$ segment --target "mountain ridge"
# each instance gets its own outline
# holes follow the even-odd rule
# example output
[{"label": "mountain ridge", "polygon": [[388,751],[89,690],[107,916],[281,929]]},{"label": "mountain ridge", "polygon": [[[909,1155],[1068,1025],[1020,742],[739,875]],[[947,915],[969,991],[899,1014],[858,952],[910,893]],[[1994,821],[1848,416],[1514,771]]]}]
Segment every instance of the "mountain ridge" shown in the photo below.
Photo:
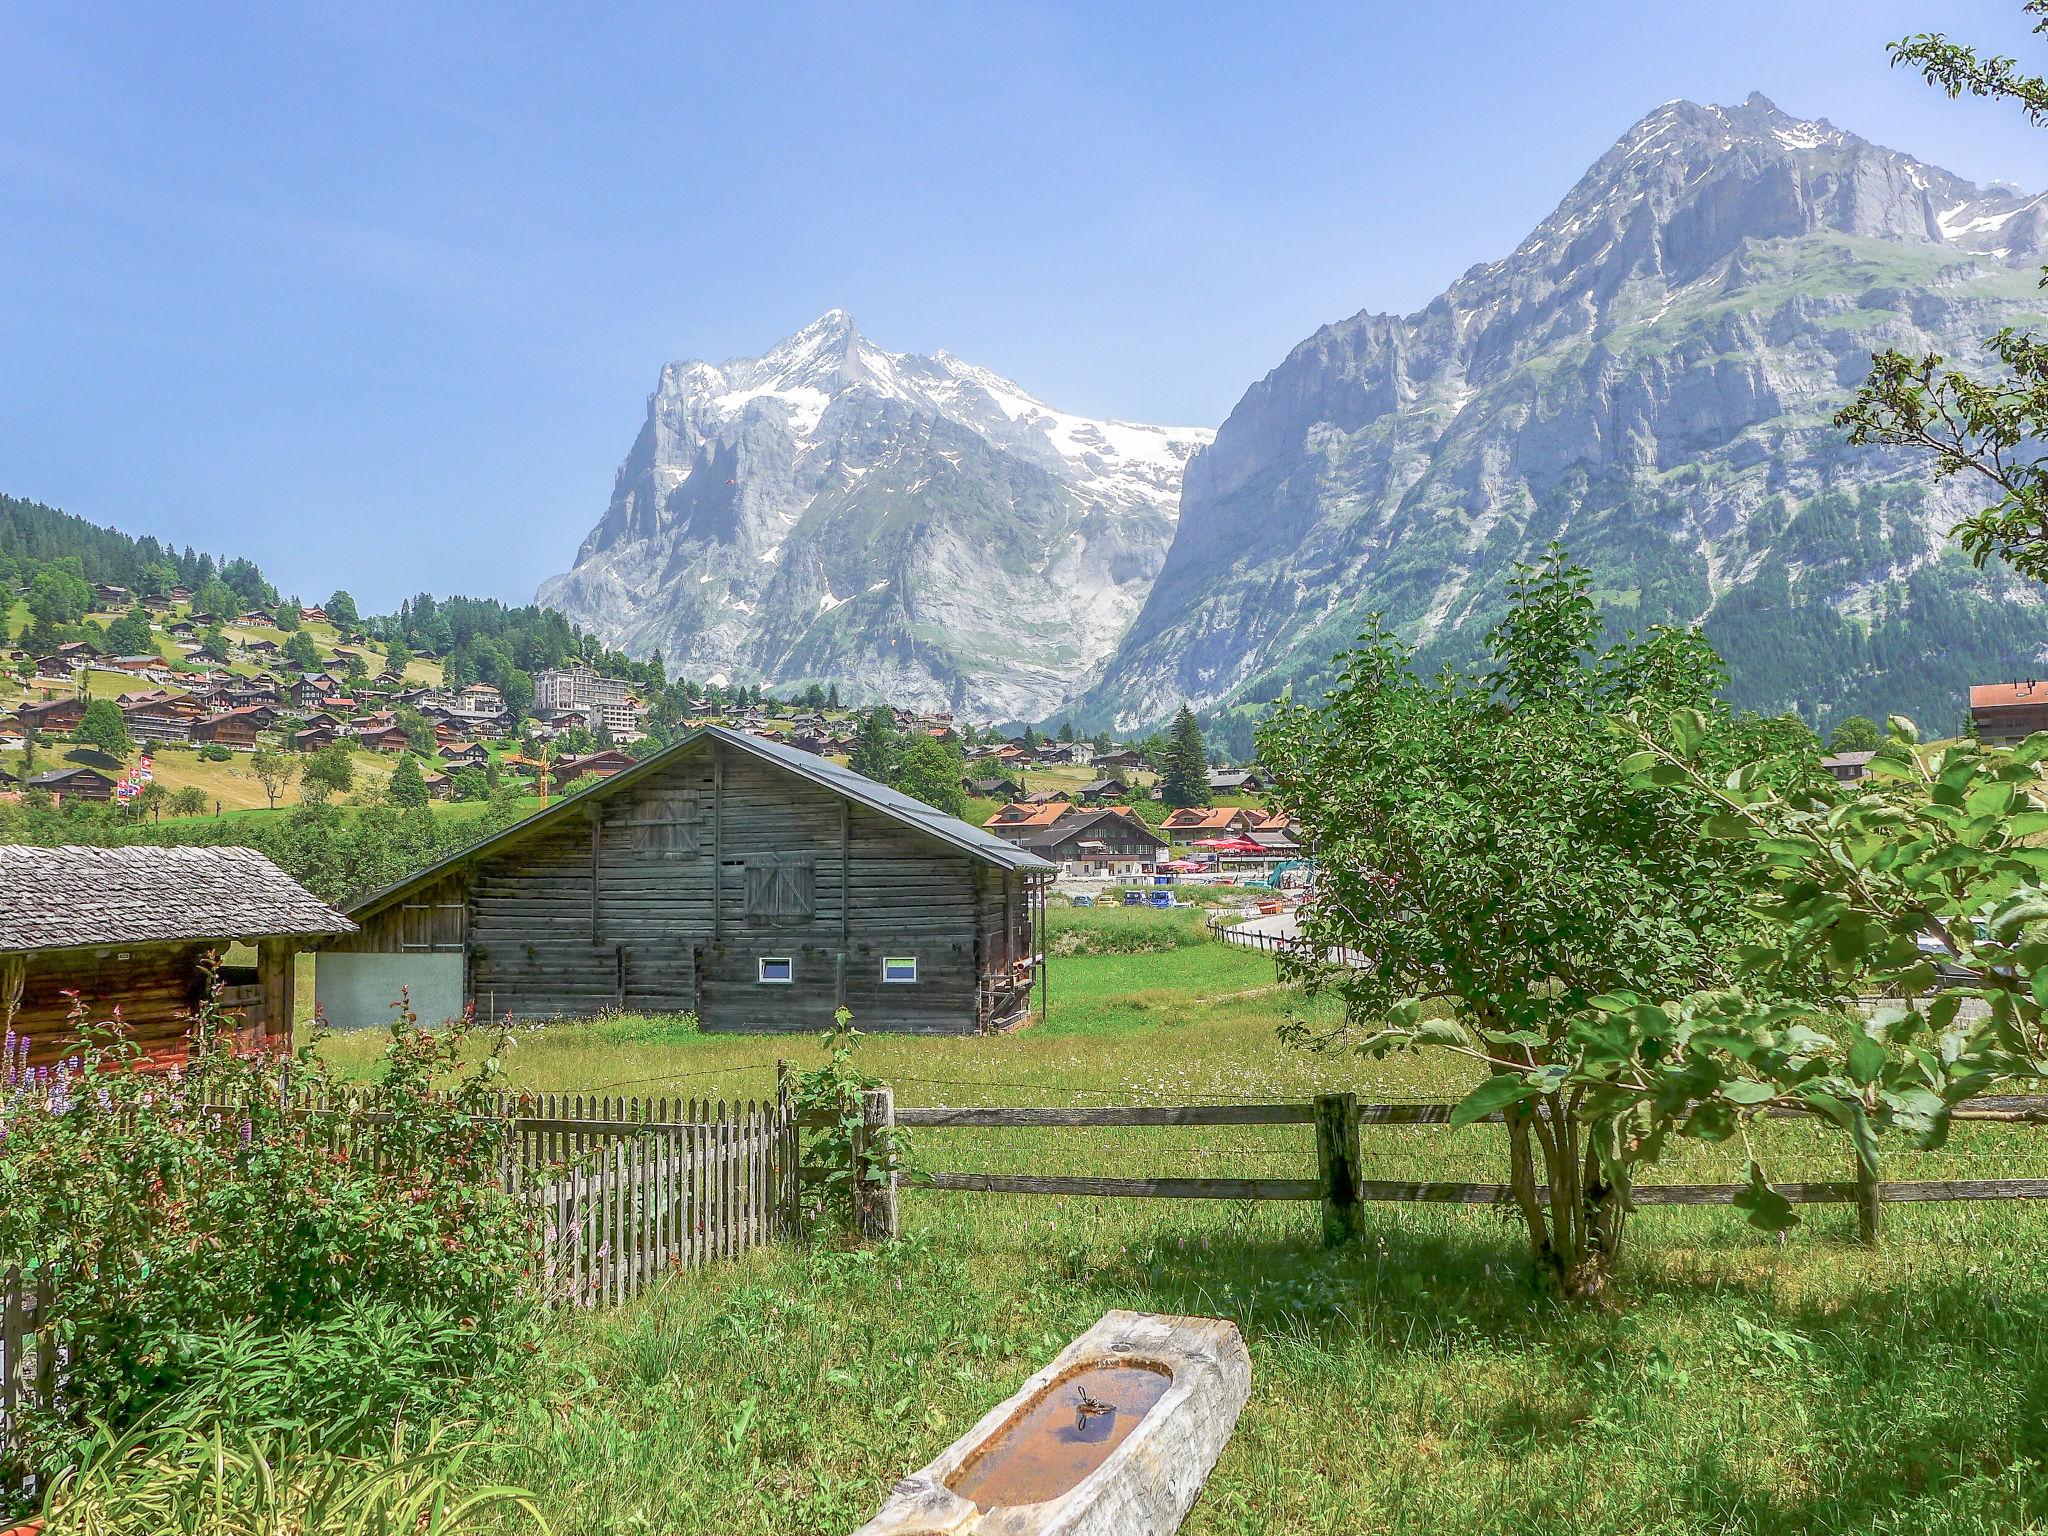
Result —
[{"label": "mountain ridge", "polygon": [[[1997,326],[2042,314],[2030,262],[2048,243],[2045,197],[1984,187],[1753,95],[1736,108],[1666,102],[1617,139],[1512,253],[1468,269],[1431,303],[1404,317],[1364,311],[1320,328],[1250,389],[1186,471],[1176,539],[1143,608],[1075,714],[1129,726],[1162,718],[1184,699],[1205,707],[1253,702],[1326,677],[1330,658],[1377,608],[1431,658],[1470,653],[1499,600],[1509,565],[1562,535],[1631,619],[1706,623],[1730,655],[1737,698],[1760,707],[1799,707],[1818,717],[1869,704],[1881,691],[1875,655],[1911,636],[1910,609],[1957,599],[1993,632],[1957,664],[2044,643],[2039,594],[1991,574],[1962,573],[1942,551],[1965,494],[1900,455],[1845,449],[1830,420],[1882,345],[1967,357]],[[1799,614],[1794,652],[1834,677],[1791,681],[1738,627],[1763,615],[1765,588]],[[1916,675],[1905,689],[1924,710],[1956,679]],[[1841,518],[1830,496],[1851,501],[1846,527],[1821,535],[1812,524]]]},{"label": "mountain ridge", "polygon": [[1172,536],[1181,466],[1209,432],[1082,417],[1058,410],[997,373],[949,354],[890,353],[863,336],[850,315],[835,308],[757,357],[667,363],[605,513],[583,542],[572,570],[543,584],[537,598],[641,656],[655,650],[697,675],[778,684],[836,681],[849,699],[956,707],[991,716],[1029,718],[1054,711],[1103,663],[1148,590]]}]

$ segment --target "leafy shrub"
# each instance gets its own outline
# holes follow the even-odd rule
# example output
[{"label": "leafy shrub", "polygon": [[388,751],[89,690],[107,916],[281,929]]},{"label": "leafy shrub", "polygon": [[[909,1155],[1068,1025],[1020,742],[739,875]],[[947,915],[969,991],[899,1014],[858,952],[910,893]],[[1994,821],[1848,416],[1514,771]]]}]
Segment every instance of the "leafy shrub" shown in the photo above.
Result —
[{"label": "leafy shrub", "polygon": [[224,762],[232,760],[231,749],[217,743],[210,742],[201,746],[198,755],[203,760],[211,762]]},{"label": "leafy shrub", "polygon": [[841,1007],[823,1038],[828,1058],[824,1066],[795,1075],[792,1104],[804,1133],[799,1165],[819,1171],[806,1184],[805,1229],[854,1240],[862,1233],[869,1206],[909,1164],[909,1137],[898,1127],[873,1135],[863,1121],[864,1094],[883,1085],[855,1063],[854,1054],[864,1036],[851,1026],[849,1011]]},{"label": "leafy shrub", "polygon": [[[518,1358],[533,1316],[528,1280],[534,1222],[499,1182],[507,1126],[486,1112],[498,1069],[497,1053],[457,1073],[467,1026],[429,1033],[408,1014],[394,1024],[379,1078],[345,1098],[334,1092],[310,1046],[293,1063],[236,1055],[225,1046],[228,1022],[210,1002],[201,1014],[192,1065],[167,1077],[137,1072],[138,1052],[119,1025],[76,1022],[88,1048],[60,1071],[15,1075],[0,1090],[0,1264],[48,1276],[57,1301],[54,1323],[64,1360],[62,1413],[29,1417],[26,1442],[36,1465],[60,1467],[92,1420],[120,1432],[162,1399],[195,1389],[255,1421],[317,1423],[322,1446],[347,1453],[391,1432],[396,1418],[458,1406]],[[344,1395],[357,1405],[336,1419]]]}]

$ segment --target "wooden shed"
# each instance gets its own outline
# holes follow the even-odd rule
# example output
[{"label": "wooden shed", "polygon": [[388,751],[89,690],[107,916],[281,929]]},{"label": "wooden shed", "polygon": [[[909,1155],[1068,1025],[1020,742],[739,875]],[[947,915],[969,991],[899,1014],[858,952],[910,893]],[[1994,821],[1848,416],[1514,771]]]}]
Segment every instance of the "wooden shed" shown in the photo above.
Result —
[{"label": "wooden shed", "polygon": [[290,1034],[294,1005],[294,951],[311,940],[347,933],[353,925],[310,894],[257,851],[230,847],[0,847],[0,1028],[28,1037],[33,1066],[56,1061],[74,1050],[73,993],[94,1022],[109,1020],[117,1009],[137,1044],[157,1060],[182,1058],[194,1011],[204,997],[208,959],[238,942],[255,946],[258,964],[245,970],[223,968],[223,1002],[239,1015],[241,1033],[253,1040]]},{"label": "wooden shed", "polygon": [[863,1030],[969,1034],[1024,1023],[1042,974],[1043,891],[1055,867],[1039,857],[829,761],[773,741],[707,725],[660,752],[355,906],[356,935],[321,946],[316,995],[329,1023],[346,1028],[387,1021],[403,986],[422,1018],[447,1018],[471,1006],[481,1015],[534,1019],[615,1011],[696,1013],[708,1030],[818,1031],[843,1003]]}]

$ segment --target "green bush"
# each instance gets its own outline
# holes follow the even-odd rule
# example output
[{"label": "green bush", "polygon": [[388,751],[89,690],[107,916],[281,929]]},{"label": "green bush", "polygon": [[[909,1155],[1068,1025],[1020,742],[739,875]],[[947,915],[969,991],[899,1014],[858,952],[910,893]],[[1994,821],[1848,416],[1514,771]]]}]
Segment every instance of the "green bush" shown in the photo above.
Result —
[{"label": "green bush", "polygon": [[321,1446],[350,1453],[428,1412],[457,1411],[522,1357],[535,1314],[529,1281],[535,1222],[499,1184],[506,1123],[485,1113],[498,1068],[494,1051],[475,1069],[457,1070],[468,1029],[425,1032],[408,1015],[394,1024],[380,1075],[327,1110],[303,1106],[335,1091],[310,1047],[291,1063],[232,1054],[218,1010],[209,1002],[198,1025],[198,1054],[188,1070],[165,1078],[137,1072],[138,1053],[121,1028],[74,1021],[88,1048],[65,1068],[0,1081],[0,1265],[48,1277],[57,1300],[53,1323],[65,1360],[62,1413],[25,1416],[29,1462],[49,1472],[66,1465],[90,1421],[121,1431],[158,1403],[184,1392],[215,1399],[230,1422],[306,1425]]},{"label": "green bush", "polygon": [[1051,954],[1058,956],[1110,954],[1137,954],[1167,952],[1214,941],[1201,911],[1118,906],[1083,908],[1051,908],[1047,911]]},{"label": "green bush", "polygon": [[200,747],[198,755],[202,760],[212,762],[225,762],[231,760],[233,754],[230,749],[217,743],[209,742]]}]

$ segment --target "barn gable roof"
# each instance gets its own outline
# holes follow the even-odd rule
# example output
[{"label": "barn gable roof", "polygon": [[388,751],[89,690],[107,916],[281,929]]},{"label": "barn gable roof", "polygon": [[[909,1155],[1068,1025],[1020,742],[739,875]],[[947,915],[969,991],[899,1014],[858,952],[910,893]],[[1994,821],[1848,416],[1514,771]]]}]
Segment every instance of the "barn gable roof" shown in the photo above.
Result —
[{"label": "barn gable roof", "polygon": [[961,851],[981,863],[1012,872],[1051,875],[1057,866],[1034,854],[841,765],[779,742],[714,725],[698,726],[661,751],[627,769],[611,775],[514,824],[354,903],[348,911],[360,919],[427,885],[451,869],[489,853],[587,805],[595,804],[649,775],[700,743],[711,741],[762,759]]},{"label": "barn gable roof", "polygon": [[125,944],[192,942],[260,937],[332,935],[353,931],[354,924],[316,899],[262,854],[247,848],[134,846],[113,848],[0,846],[0,953]]}]

